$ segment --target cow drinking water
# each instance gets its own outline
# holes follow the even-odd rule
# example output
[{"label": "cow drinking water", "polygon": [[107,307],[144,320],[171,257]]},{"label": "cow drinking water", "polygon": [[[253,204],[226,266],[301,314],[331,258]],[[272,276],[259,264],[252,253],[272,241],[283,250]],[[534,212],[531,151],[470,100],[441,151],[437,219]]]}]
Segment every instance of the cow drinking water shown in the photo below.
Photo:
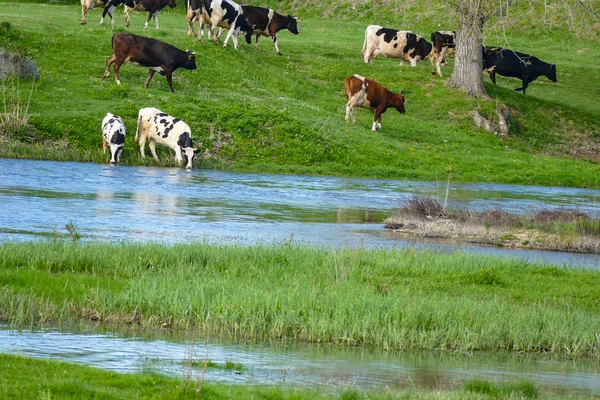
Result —
[{"label": "cow drinking water", "polygon": [[182,121],[163,112],[156,108],[143,108],[139,110],[135,140],[136,144],[139,138],[140,149],[142,158],[145,158],[145,144],[148,140],[151,152],[154,158],[158,161],[159,159],[156,153],[155,146],[157,143],[167,146],[175,151],[175,159],[181,167],[183,160],[183,155],[187,158],[186,169],[191,169],[195,155],[200,151],[193,146],[190,127]]},{"label": "cow drinking water", "polygon": [[103,152],[105,153],[107,149],[110,149],[111,158],[109,163],[114,164],[120,162],[120,156],[123,150],[126,133],[126,129],[121,117],[108,112],[102,122],[102,126]]},{"label": "cow drinking water", "polygon": [[356,123],[354,112],[355,107],[367,108],[374,111],[372,131],[378,131],[381,127],[381,115],[389,108],[394,108],[403,115],[406,112],[404,107],[405,99],[403,95],[393,93],[377,82],[371,79],[355,74],[345,79],[344,84],[347,100],[345,120],[347,124],[349,120],[349,116],[352,115],[353,123]]}]

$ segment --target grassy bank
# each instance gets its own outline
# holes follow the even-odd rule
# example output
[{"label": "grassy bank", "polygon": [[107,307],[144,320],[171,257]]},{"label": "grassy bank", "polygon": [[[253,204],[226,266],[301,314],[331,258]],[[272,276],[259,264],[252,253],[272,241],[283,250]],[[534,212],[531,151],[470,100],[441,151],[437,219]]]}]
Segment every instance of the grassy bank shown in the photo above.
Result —
[{"label": "grassy bank", "polygon": [[17,400],[38,398],[45,399],[230,399],[291,399],[298,400],[329,399],[352,400],[371,399],[375,400],[412,399],[477,399],[500,398],[521,399],[550,398],[582,398],[573,396],[559,396],[539,390],[536,386],[526,381],[506,384],[497,384],[481,381],[473,381],[454,389],[441,389],[397,388],[379,391],[364,392],[356,389],[336,390],[321,390],[302,388],[273,387],[252,385],[234,385],[207,383],[195,378],[176,379],[150,373],[122,374],[56,361],[31,359],[23,357],[0,354],[0,367],[3,372],[0,376],[0,397]]},{"label": "grassy bank", "polygon": [[[79,26],[80,10],[77,3],[53,4],[3,1],[0,11],[0,21],[9,21],[12,29],[2,37],[10,50],[21,51],[37,62],[42,76],[31,92],[29,127],[3,138],[18,144],[0,146],[0,157],[19,157],[104,162],[109,159],[101,154],[100,123],[107,111],[122,115],[129,133],[123,158],[127,164],[141,163],[133,142],[137,112],[142,107],[155,106],[186,121],[202,144],[203,157],[197,166],[239,170],[433,180],[453,175],[453,181],[491,182],[596,187],[598,180],[598,143],[600,102],[592,82],[600,82],[600,78],[600,43],[589,34],[582,40],[563,25],[550,23],[532,28],[534,12],[521,12],[511,28],[501,31],[490,22],[485,43],[506,45],[558,64],[559,83],[554,84],[542,77],[532,84],[527,96],[512,91],[519,81],[501,78],[498,87],[485,82],[493,101],[475,100],[444,86],[445,79],[430,75],[428,63],[421,63],[417,68],[399,67],[395,60],[379,59],[367,66],[359,56],[366,24],[381,21],[425,35],[441,27],[440,13],[423,2],[386,2],[379,6],[364,2],[287,3],[268,2],[282,12],[292,11],[300,15],[298,37],[283,31],[278,38],[284,57],[276,56],[271,42],[263,38],[259,51],[245,44],[241,50],[225,49],[186,36],[187,27],[182,6],[160,13],[161,30],[142,29],[144,17],[135,13],[129,32],[151,36],[197,52],[198,70],[175,72],[175,94],[169,93],[164,78],[156,76],[149,89],[142,88],[147,72],[131,64],[122,68],[122,88],[114,84],[114,76],[101,80],[113,31],[109,25],[98,25],[100,10],[91,11],[88,26]],[[370,132],[372,113],[358,109],[358,124],[350,127],[343,122],[345,103],[342,80],[353,72],[370,76],[396,91],[401,90],[407,99],[405,116],[390,111],[383,116],[383,129],[377,133]],[[477,109],[485,117],[493,117],[497,102],[510,107],[511,136],[504,141],[476,127],[468,112]],[[160,148],[164,165],[173,165],[173,154]],[[29,97],[29,86],[20,85],[21,103]],[[123,17],[117,10],[117,31],[123,31]],[[443,71],[449,77],[451,66]]]},{"label": "grassy bank", "polygon": [[192,329],[240,338],[289,340],[354,345],[371,345],[388,349],[475,350],[500,350],[564,354],[576,357],[600,357],[598,305],[600,289],[600,272],[528,264],[522,261],[480,257],[458,253],[449,255],[428,252],[377,250],[329,250],[290,246],[264,247],[219,246],[203,244],[174,246],[125,244],[121,245],[93,244],[78,246],[68,243],[29,243],[0,245],[0,322],[22,327],[52,325],[75,321],[85,321],[116,325],[135,324],[151,328]]},{"label": "grassy bank", "polygon": [[431,196],[415,195],[384,221],[386,227],[395,231],[428,238],[448,238],[471,243],[495,245],[506,247],[589,253],[600,253],[600,220],[580,211],[565,209],[540,211],[532,215],[515,215],[502,210],[489,210],[478,212],[472,212],[467,209],[447,209]]}]

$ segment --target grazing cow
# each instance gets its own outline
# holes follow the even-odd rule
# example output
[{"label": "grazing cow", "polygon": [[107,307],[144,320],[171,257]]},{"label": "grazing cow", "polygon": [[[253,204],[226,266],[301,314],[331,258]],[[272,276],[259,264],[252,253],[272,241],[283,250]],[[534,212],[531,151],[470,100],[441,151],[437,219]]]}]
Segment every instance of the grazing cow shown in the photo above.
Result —
[{"label": "grazing cow", "polygon": [[187,159],[186,169],[191,169],[194,157],[200,151],[193,146],[190,127],[186,123],[155,108],[143,108],[139,110],[137,126],[135,138],[135,143],[139,142],[142,159],[145,158],[145,144],[148,139],[152,156],[158,161],[159,159],[156,153],[155,146],[158,143],[169,147],[175,151],[175,159],[181,167],[183,160],[183,154]]},{"label": "grazing cow", "polygon": [[155,72],[165,76],[171,92],[174,92],[172,84],[172,75],[175,70],[181,67],[190,70],[194,70],[197,68],[195,60],[195,52],[187,51],[182,51],[167,43],[154,39],[127,33],[115,33],[112,38],[112,43],[113,55],[107,59],[106,66],[106,70],[103,76],[104,80],[110,73],[109,69],[112,63],[115,63],[114,69],[116,84],[121,85],[119,77],[119,70],[122,64],[128,61],[144,67],[148,67],[149,71],[145,86],[147,88]]},{"label": "grazing cow", "polygon": [[[223,45],[224,49],[227,45],[229,38],[233,37],[234,46],[236,49],[240,48],[237,38],[240,32],[244,32],[247,43],[251,45],[251,40],[253,32],[253,28],[248,23],[244,15],[242,7],[238,4],[231,0],[213,0],[205,6],[205,10],[211,23],[209,37],[213,33],[217,26],[229,30]],[[216,45],[223,30],[221,29],[218,34],[213,37]]]},{"label": "grazing cow", "polygon": [[107,15],[111,18],[111,23],[114,27],[115,23],[114,18],[114,12],[117,7],[127,2],[127,0],[108,0],[105,4],[102,16],[100,22],[100,24],[104,24],[104,20]]},{"label": "grazing cow", "polygon": [[356,123],[354,108],[357,107],[367,108],[374,111],[374,115],[372,131],[378,131],[381,127],[381,116],[388,108],[392,107],[402,114],[406,113],[404,108],[405,99],[402,94],[396,94],[391,92],[382,85],[375,81],[356,74],[345,79],[344,84],[347,100],[345,120],[347,124],[349,120],[349,115],[352,114],[353,123]]},{"label": "grazing cow", "polygon": [[87,24],[86,16],[87,16],[88,11],[96,7],[100,7],[104,6],[104,1],[100,0],[81,0],[82,14],[82,19],[80,24],[83,25]]},{"label": "grazing cow", "polygon": [[256,43],[255,48],[258,49],[258,42],[261,35],[271,37],[274,43],[276,52],[278,55],[282,55],[279,48],[277,40],[277,34],[280,30],[287,29],[296,36],[299,33],[297,25],[296,18],[289,15],[286,17],[275,12],[271,9],[267,8],[251,6],[242,6],[244,14],[248,22],[253,28],[256,35]]},{"label": "grazing cow", "polygon": [[108,112],[102,122],[103,144],[103,152],[105,153],[107,149],[110,149],[111,156],[110,163],[113,164],[118,163],[124,147],[124,142],[126,134],[126,130],[121,117]]},{"label": "grazing cow", "polygon": [[[441,77],[442,76],[440,65],[447,65],[446,58],[453,56],[455,47],[455,31],[436,31],[431,34],[432,46],[432,50],[430,56],[429,56],[432,68],[432,74],[435,74],[437,68],[437,74]],[[435,69],[433,68],[435,63]]]},{"label": "grazing cow", "polygon": [[405,61],[409,61],[413,68],[420,61],[426,58],[431,53],[432,45],[419,35],[414,34],[409,31],[400,31],[392,29],[384,28],[378,25],[369,25],[365,32],[365,38],[362,51],[362,55],[365,63],[371,62],[371,59],[381,54],[389,58],[397,58],[401,59],[400,66]]},{"label": "grazing cow", "polygon": [[483,57],[483,69],[488,71],[492,82],[496,84],[495,73],[505,76],[518,78],[522,80],[522,86],[513,90],[521,91],[525,94],[528,84],[543,75],[552,81],[557,83],[556,70],[556,65],[546,63],[533,56],[498,47],[482,47]]},{"label": "grazing cow", "polygon": [[125,18],[125,26],[128,27],[130,26],[130,15],[133,10],[140,11],[148,11],[148,17],[143,28],[147,28],[151,18],[154,17],[156,25],[156,29],[159,29],[158,18],[158,13],[164,8],[168,6],[171,8],[175,8],[176,6],[175,0],[127,0],[124,2],[125,6],[124,14]]}]

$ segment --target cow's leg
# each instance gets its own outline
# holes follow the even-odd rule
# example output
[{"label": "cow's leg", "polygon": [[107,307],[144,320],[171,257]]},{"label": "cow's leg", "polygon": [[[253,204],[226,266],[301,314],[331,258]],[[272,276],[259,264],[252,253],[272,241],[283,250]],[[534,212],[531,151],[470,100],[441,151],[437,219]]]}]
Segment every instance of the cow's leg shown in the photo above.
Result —
[{"label": "cow's leg", "polygon": [[496,84],[496,80],[495,76],[496,74],[495,70],[495,66],[490,68],[489,67],[488,71],[490,78],[490,79],[492,82],[492,83]]},{"label": "cow's leg", "polygon": [[113,70],[114,70],[115,78],[117,85],[121,85],[119,74],[119,72],[120,68],[123,63],[124,60],[122,60],[116,59]]},{"label": "cow's leg", "polygon": [[100,21],[100,25],[101,23],[102,25],[107,14],[111,19],[111,25],[115,26],[114,15],[114,11],[116,8],[116,7],[112,5],[108,5],[110,6],[105,7]]},{"label": "cow's leg", "polygon": [[183,161],[181,150],[181,149],[177,144],[174,149],[175,153],[175,157],[176,161],[181,168]]},{"label": "cow's leg", "polygon": [[172,93],[174,92],[172,84],[172,71],[168,70],[163,71],[165,72],[166,79],[171,92]]},{"label": "cow's leg", "polygon": [[192,37],[196,35],[195,34],[193,28],[193,24],[196,17],[196,13],[190,8],[189,8],[186,15],[186,18],[188,22],[188,36]]},{"label": "cow's leg", "polygon": [[158,161],[160,161],[156,153],[156,148],[155,150],[156,145],[156,141],[154,139],[150,139],[149,142],[149,147],[152,154],[154,158]]},{"label": "cow's leg", "polygon": [[104,134],[102,137],[103,145],[103,154],[105,154],[107,149],[109,148],[108,144],[105,137],[104,138]]},{"label": "cow's leg", "polygon": [[441,54],[436,60],[436,66],[437,74],[441,77],[443,76],[441,70],[441,64],[444,59],[443,58],[443,54]]},{"label": "cow's leg", "polygon": [[[224,41],[223,48],[226,48],[227,46],[228,41],[233,35],[234,48],[236,49],[238,48],[237,37],[237,29],[235,29],[232,27],[231,27],[228,32],[226,37]],[[235,31],[235,35],[234,33]]]},{"label": "cow's leg", "polygon": [[354,94],[347,103],[346,109],[346,113],[345,122],[348,122],[350,114],[352,117],[353,123],[356,124],[355,111],[355,107],[359,106],[364,100],[366,93],[364,89],[361,90]]},{"label": "cow's leg", "polygon": [[382,118],[381,116],[382,112],[378,107],[374,112],[374,118],[372,127],[372,131],[374,132],[380,130],[381,126],[381,122]]},{"label": "cow's leg", "polygon": [[120,161],[120,157],[123,151],[123,147],[121,147],[117,150],[116,157],[116,162],[119,163]]},{"label": "cow's leg", "polygon": [[117,59],[115,54],[112,55],[112,56],[107,59],[106,65],[106,69],[102,79],[104,79],[109,76],[110,72],[110,67],[116,60]]},{"label": "cow's leg", "polygon": [[159,29],[158,15],[158,11],[153,14],[154,20],[155,18],[156,29]]},{"label": "cow's leg", "polygon": [[124,19],[125,27],[129,27],[130,25],[130,15],[133,8],[131,8],[126,5],[124,5]]},{"label": "cow's leg", "polygon": [[149,22],[153,15],[150,11],[148,14],[148,15],[147,19],[144,25],[144,29],[148,28]]},{"label": "cow's leg", "polygon": [[145,145],[147,138],[147,136],[145,132],[142,132],[140,136],[139,143],[141,156],[144,160],[145,156]]},{"label": "cow's leg", "polygon": [[417,58],[410,58],[410,64],[412,67],[416,67],[417,63],[418,59],[417,61]]},{"label": "cow's leg", "polygon": [[156,71],[153,69],[149,69],[149,71],[145,85],[146,88],[150,87],[149,86],[149,84],[153,77]]},{"label": "cow's leg", "polygon": [[522,79],[522,87],[513,89],[516,91],[522,91],[524,95],[526,93],[526,89],[528,86],[528,77],[526,76],[525,75]]},{"label": "cow's leg", "polygon": [[278,55],[282,55],[282,53],[281,53],[278,45],[277,36],[275,33],[272,37],[273,41],[275,46],[276,52]]},{"label": "cow's leg", "polygon": [[85,2],[84,0],[82,3],[82,19],[80,24],[83,25],[87,24],[86,16],[88,11],[87,4],[86,0]]}]

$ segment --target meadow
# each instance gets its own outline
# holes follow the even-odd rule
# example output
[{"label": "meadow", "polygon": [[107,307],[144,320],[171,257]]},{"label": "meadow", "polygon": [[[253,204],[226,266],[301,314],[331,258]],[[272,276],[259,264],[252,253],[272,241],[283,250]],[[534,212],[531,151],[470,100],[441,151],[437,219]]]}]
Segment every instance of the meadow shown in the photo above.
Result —
[{"label": "meadow", "polygon": [[[600,46],[595,25],[584,22],[571,26],[572,21],[541,20],[540,10],[516,9],[512,24],[502,27],[490,20],[485,36],[486,44],[507,46],[557,64],[558,84],[541,77],[532,84],[527,95],[512,91],[521,81],[501,77],[497,86],[484,77],[491,100],[473,99],[444,85],[454,63],[444,69],[445,78],[431,75],[428,60],[415,67],[399,66],[396,60],[378,58],[371,64],[364,64],[360,57],[365,27],[371,23],[384,23],[399,29],[410,29],[428,38],[431,31],[457,26],[446,4],[433,11],[423,2],[386,2],[378,5],[367,2],[263,2],[283,13],[292,12],[299,17],[299,36],[283,31],[278,35],[283,56],[276,55],[270,38],[262,38],[259,51],[244,43],[241,50],[227,49],[188,36],[183,6],[161,12],[159,32],[152,26],[143,31],[144,13],[133,14],[130,32],[153,37],[197,52],[198,71],[179,70],[174,73],[175,94],[170,94],[164,78],[156,75],[148,90],[143,87],[147,71],[130,64],[121,68],[123,87],[116,86],[113,75],[102,81],[106,58],[111,54],[110,38],[114,32],[124,31],[122,10],[117,10],[116,28],[98,23],[102,9],[90,11],[88,26],[79,25],[81,11],[78,2],[57,3],[0,1],[0,20],[11,25],[0,32],[4,48],[21,52],[38,63],[42,78],[32,86],[28,81],[3,83],[5,96],[23,104],[30,98],[28,127],[12,133],[4,132],[0,156],[102,162],[109,160],[101,151],[100,121],[108,111],[123,116],[129,132],[123,157],[124,163],[155,165],[155,160],[141,160],[133,139],[138,109],[152,105],[189,123],[197,142],[202,142],[203,156],[196,167],[236,170],[426,180],[446,179],[450,175],[456,181],[597,187],[600,103],[597,84],[600,80]],[[372,113],[358,109],[356,126],[344,124],[345,98],[342,86],[343,78],[355,73],[368,76],[405,95],[407,113],[403,116],[392,110],[384,114],[382,131],[370,132]],[[511,135],[504,140],[475,126],[469,112],[476,110],[493,120],[497,104],[506,105],[510,110]],[[161,165],[174,165],[172,153],[160,148]],[[578,32],[588,26],[587,34]]]},{"label": "meadow", "polygon": [[76,322],[113,326],[134,325],[147,330],[166,328],[247,340],[272,340],[375,347],[388,350],[497,351],[543,353],[600,359],[599,315],[600,271],[531,264],[524,261],[471,255],[458,252],[451,254],[413,250],[323,249],[292,245],[257,246],[195,244],[170,246],[154,244],[77,244],[77,237],[45,242],[0,245],[0,323],[23,328],[58,327]]}]

